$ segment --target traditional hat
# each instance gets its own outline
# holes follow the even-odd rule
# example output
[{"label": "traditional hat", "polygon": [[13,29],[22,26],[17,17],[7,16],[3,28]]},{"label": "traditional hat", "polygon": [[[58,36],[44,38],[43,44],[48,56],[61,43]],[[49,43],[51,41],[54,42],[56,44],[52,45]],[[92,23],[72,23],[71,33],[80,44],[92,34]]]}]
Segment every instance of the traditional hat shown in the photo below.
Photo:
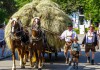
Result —
[{"label": "traditional hat", "polygon": [[91,24],[89,27],[89,28],[92,27],[94,29],[95,28],[94,25]]},{"label": "traditional hat", "polygon": [[74,25],[72,23],[67,23],[69,24],[66,26],[71,27]]}]

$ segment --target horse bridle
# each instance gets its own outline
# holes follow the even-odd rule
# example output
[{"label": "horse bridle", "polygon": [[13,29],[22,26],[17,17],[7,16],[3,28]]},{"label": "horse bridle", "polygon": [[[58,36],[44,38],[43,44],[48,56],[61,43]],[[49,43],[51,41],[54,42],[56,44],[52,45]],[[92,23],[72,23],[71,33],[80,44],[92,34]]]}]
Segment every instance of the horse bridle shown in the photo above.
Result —
[{"label": "horse bridle", "polygon": [[[38,34],[37,39],[36,36],[34,40],[34,37],[32,37],[33,41],[39,41],[43,38],[42,37],[38,38],[38,36],[40,35],[40,26],[39,28],[40,24],[40,20],[37,16],[35,19],[34,17],[33,23],[31,28],[33,29],[31,30],[34,30],[38,32],[39,32],[39,35]],[[34,22],[35,22],[35,23],[34,24]]]},{"label": "horse bridle", "polygon": [[[12,20],[11,27],[11,33],[18,33],[22,31],[21,28],[20,23],[16,22],[18,21]],[[17,23],[18,26],[20,27],[18,27],[15,29],[14,29]],[[19,31],[16,30],[20,29],[19,30]],[[13,23],[14,22],[16,23]]]}]

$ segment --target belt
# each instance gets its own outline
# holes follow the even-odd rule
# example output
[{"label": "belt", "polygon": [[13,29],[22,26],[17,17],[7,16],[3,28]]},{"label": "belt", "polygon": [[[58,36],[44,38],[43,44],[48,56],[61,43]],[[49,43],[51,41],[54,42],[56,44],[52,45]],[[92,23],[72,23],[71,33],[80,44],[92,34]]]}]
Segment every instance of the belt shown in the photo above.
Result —
[{"label": "belt", "polygon": [[77,48],[79,47],[75,47],[73,48]]},{"label": "belt", "polygon": [[93,43],[86,43],[86,45],[93,45]]}]

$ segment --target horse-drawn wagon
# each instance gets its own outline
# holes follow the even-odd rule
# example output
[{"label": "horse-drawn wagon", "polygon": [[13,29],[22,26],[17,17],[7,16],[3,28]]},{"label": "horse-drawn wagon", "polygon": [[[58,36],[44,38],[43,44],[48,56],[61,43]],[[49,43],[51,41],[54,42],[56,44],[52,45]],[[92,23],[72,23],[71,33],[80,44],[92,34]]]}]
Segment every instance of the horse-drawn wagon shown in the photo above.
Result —
[{"label": "horse-drawn wagon", "polygon": [[[50,59],[51,57],[51,53],[55,53],[57,57],[57,54],[63,45],[64,45],[62,41],[60,41],[58,37],[57,38],[58,34],[62,33],[63,30],[65,30],[67,25],[66,24],[70,22],[71,22],[71,21],[65,13],[61,10],[60,10],[59,6],[55,3],[51,1],[47,0],[34,0],[34,1],[28,4],[27,4],[17,11],[12,17],[13,18],[14,18],[18,17],[22,23],[23,29],[25,28],[23,27],[31,27],[28,29],[31,29],[31,36],[33,32],[34,35],[34,31],[35,29],[32,29],[32,25],[31,25],[33,17],[38,16],[36,17],[41,16],[40,23],[40,31],[43,31],[41,30],[45,31],[45,33],[47,40],[47,45],[48,45],[44,52],[49,53]],[[6,40],[6,42],[10,49],[12,49],[11,46],[15,45],[15,42],[13,42],[13,45],[9,36],[8,38],[7,36],[10,35],[11,31],[11,26],[12,28],[11,21],[9,21],[5,29],[5,35],[6,33],[5,37],[7,37]],[[32,46],[36,45],[40,46],[39,45],[37,42],[35,45],[35,43],[32,39],[33,43],[29,44]],[[15,70],[16,68],[15,61],[12,62],[14,63],[12,69]],[[21,46],[23,45],[19,42],[17,46],[19,45]],[[15,51],[14,47],[12,51],[13,53],[14,56],[14,49]],[[36,24],[36,30],[38,28]],[[32,38],[30,35],[29,38]],[[35,48],[34,51],[37,51]],[[22,62],[22,61],[20,63],[24,64]],[[19,36],[21,34],[20,32]],[[38,36],[37,33],[36,36]],[[20,26],[19,29],[20,31]],[[15,20],[14,22],[16,22]],[[18,21],[17,23],[19,23]],[[38,38],[37,40],[39,40]],[[43,46],[42,48],[44,48]],[[39,50],[41,50],[40,48]],[[36,21],[37,23],[37,20]],[[39,42],[40,44],[40,41]]]},{"label": "horse-drawn wagon", "polygon": [[[44,35],[44,45],[45,53],[47,53],[50,59],[52,58],[52,54],[55,54],[55,58],[57,58],[58,54],[58,52],[61,52],[61,48],[63,47],[56,47],[55,44],[52,43],[51,45],[51,41],[53,40],[48,40],[50,36],[51,37],[56,37],[60,43],[60,39],[58,38],[59,34],[56,33],[46,29],[42,28],[44,32],[43,31]],[[49,36],[48,37],[48,35],[49,35]]]}]

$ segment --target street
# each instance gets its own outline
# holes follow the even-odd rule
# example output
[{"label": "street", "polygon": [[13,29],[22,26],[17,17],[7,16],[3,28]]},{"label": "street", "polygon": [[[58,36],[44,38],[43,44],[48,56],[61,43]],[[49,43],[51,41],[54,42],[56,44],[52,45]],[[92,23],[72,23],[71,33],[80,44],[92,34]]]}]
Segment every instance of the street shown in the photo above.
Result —
[{"label": "street", "polygon": [[[56,59],[55,60],[54,53],[51,60],[47,58],[49,57],[46,55],[45,56],[46,59],[43,67],[42,70],[76,70],[74,69],[73,68],[73,63],[70,67],[69,65],[65,63],[65,58],[63,52],[64,51],[58,53],[58,58]],[[80,56],[79,61],[79,66],[78,70],[100,70],[100,50],[96,50],[98,51],[94,54],[96,54],[95,57],[95,65],[93,65],[86,63],[86,58],[84,50],[84,47],[80,47],[82,48],[81,52],[82,50],[82,56]],[[12,58],[11,57],[3,60],[0,60],[0,70],[11,70],[12,66]],[[34,69],[30,67],[29,63],[28,61],[25,67],[25,69],[21,69],[19,65],[19,63],[20,63],[18,59],[16,59],[16,70],[37,70],[39,69]],[[80,35],[79,38],[79,42],[80,44],[82,40],[80,39],[83,39],[83,35]]]},{"label": "street", "polygon": [[[46,61],[44,65],[43,70],[74,70],[73,67],[74,66],[70,66],[67,64],[65,64],[65,58],[63,54],[63,52],[59,52],[61,53],[58,53],[58,57],[59,58],[55,59],[54,55],[50,61],[47,57],[46,60]],[[84,52],[84,48],[82,51],[82,56],[80,56],[79,61],[79,69],[77,70],[100,70],[100,59],[99,61],[100,55],[99,56],[100,52],[96,52],[95,63],[95,65],[87,64],[86,62],[86,58]],[[7,58],[7,59],[0,61],[0,70],[11,70],[12,64],[12,59],[11,58]],[[17,67],[16,65],[17,70],[33,70],[33,67],[32,69],[29,65],[29,62],[27,62],[26,67],[25,69],[20,69],[19,62],[19,60],[16,60],[16,63]],[[36,69],[34,69],[34,70],[38,70]]]}]

